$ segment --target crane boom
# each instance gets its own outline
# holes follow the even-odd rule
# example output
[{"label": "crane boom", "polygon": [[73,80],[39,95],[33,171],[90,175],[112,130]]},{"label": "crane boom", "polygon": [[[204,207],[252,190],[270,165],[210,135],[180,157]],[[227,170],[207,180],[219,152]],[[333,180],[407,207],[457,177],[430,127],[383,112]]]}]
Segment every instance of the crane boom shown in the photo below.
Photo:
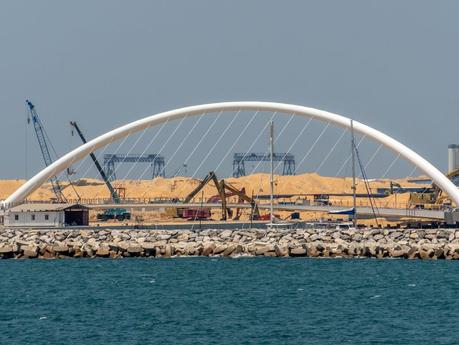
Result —
[{"label": "crane boom", "polygon": [[[94,163],[98,171],[110,192],[112,198],[115,203],[119,203],[120,199],[117,193],[111,184],[103,169],[97,159],[94,153],[90,153],[90,156]],[[88,142],[87,141],[79,127],[75,121],[71,121],[70,124],[76,131],[84,144]]]},{"label": "crane boom", "polygon": [[[52,165],[53,161],[49,150],[47,138],[42,124],[33,104],[28,100],[26,101],[29,111],[30,116],[28,122],[32,121],[34,128],[42,154],[46,166]],[[52,183],[52,188],[58,202],[65,202],[66,200],[62,192],[62,188],[56,175],[50,178],[51,185]]]}]

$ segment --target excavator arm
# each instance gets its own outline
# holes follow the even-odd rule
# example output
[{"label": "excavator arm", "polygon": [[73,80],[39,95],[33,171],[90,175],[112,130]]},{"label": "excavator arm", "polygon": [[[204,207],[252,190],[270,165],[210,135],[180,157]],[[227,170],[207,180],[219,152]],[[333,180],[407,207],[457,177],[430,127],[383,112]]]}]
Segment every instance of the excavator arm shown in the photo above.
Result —
[{"label": "excavator arm", "polygon": [[206,176],[200,183],[192,192],[188,194],[183,203],[188,203],[211,181],[213,182],[219,194],[222,201],[222,220],[226,220],[226,198],[224,192],[225,191],[221,189],[220,184],[215,173],[211,170]]},{"label": "excavator arm", "polygon": [[254,199],[248,196],[244,193],[238,190],[238,189],[227,183],[222,180],[221,183],[222,187],[223,190],[227,190],[236,195],[241,199],[247,202],[251,205],[253,211],[253,215],[258,218],[259,218],[260,214],[259,215],[259,210],[256,203]]}]

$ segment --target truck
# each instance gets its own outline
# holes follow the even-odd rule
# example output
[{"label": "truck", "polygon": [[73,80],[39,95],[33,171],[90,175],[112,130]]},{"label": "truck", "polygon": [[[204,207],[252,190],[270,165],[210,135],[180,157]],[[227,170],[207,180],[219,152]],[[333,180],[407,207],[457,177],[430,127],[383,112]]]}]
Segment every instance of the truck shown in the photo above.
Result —
[{"label": "truck", "polygon": [[129,220],[131,219],[131,213],[126,210],[128,209],[120,208],[109,208],[111,209],[107,209],[102,213],[97,214],[97,220],[101,221],[116,220],[120,221]]}]

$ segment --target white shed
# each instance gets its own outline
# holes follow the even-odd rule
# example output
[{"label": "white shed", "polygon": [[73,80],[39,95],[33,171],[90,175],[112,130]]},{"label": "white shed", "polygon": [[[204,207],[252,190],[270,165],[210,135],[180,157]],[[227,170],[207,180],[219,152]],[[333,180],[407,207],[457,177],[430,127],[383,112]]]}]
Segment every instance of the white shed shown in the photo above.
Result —
[{"label": "white shed", "polygon": [[87,207],[77,204],[55,203],[39,204],[31,203],[13,207],[7,210],[4,214],[4,226],[15,227],[47,227],[78,226],[87,226],[89,221],[89,210]]}]

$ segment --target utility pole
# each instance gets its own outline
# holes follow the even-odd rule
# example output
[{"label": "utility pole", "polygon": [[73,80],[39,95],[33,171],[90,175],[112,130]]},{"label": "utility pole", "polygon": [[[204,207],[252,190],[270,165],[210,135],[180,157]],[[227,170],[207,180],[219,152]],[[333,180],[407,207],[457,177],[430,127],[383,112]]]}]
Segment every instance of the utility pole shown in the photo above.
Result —
[{"label": "utility pole", "polygon": [[270,221],[272,225],[274,219],[273,214],[273,205],[274,197],[273,199],[274,189],[274,165],[273,161],[274,145],[273,139],[274,135],[274,125],[272,120],[270,123],[270,137],[269,141],[270,145]]},{"label": "utility pole", "polygon": [[351,118],[350,122],[351,134],[351,142],[352,164],[352,180],[353,202],[353,212],[352,216],[353,222],[353,226],[356,230],[357,226],[357,220],[356,199],[356,186],[355,165],[355,141],[354,134],[353,121]]},{"label": "utility pole", "polygon": [[203,202],[204,194],[204,190],[202,190],[201,195],[200,212],[199,221],[199,225],[201,231],[202,229],[202,216]]}]

